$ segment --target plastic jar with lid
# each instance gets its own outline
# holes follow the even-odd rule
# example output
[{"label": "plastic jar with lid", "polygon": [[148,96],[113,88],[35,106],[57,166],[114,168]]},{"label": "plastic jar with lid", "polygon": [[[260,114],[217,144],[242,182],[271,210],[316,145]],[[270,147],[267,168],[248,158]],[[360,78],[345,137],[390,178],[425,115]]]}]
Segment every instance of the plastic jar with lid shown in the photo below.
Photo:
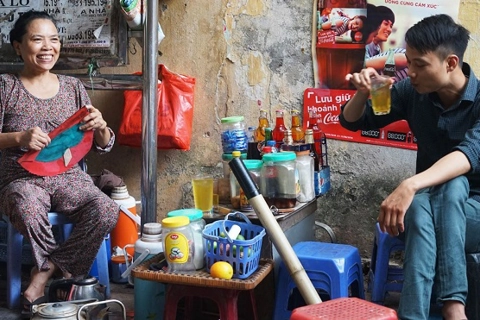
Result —
[{"label": "plastic jar with lid", "polygon": [[185,216],[178,216],[176,217],[167,217],[162,220],[163,232],[163,244],[165,255],[168,265],[168,270],[171,272],[178,272],[195,271],[195,266],[193,262],[194,252],[194,240],[192,230],[191,230],[189,218]]},{"label": "plastic jar with lid", "polygon": [[192,230],[194,241],[194,253],[193,262],[195,266],[196,270],[204,268],[205,264],[205,255],[203,235],[203,230],[206,224],[205,220],[203,218],[203,212],[198,209],[179,209],[167,213],[167,217],[185,216],[189,218],[191,230]]},{"label": "plastic jar with lid", "polygon": [[[229,178],[230,176],[230,170],[229,163],[233,158],[233,154],[231,153],[224,153],[222,154],[222,158],[223,172],[224,178]],[[243,160],[247,159],[247,153],[241,153],[241,154],[240,158]]]},{"label": "plastic jar with lid", "polygon": [[222,128],[222,133],[221,133],[223,153],[231,153],[236,150],[241,152],[246,153],[248,149],[248,139],[243,116],[232,116],[232,117],[221,118]]},{"label": "plastic jar with lid", "polygon": [[263,155],[263,165],[261,171],[260,190],[266,201],[269,206],[274,206],[279,209],[292,208],[296,206],[296,199],[299,192],[299,185],[298,172],[296,168],[296,156],[295,152],[280,152],[278,153],[268,153]]},{"label": "plastic jar with lid", "polygon": [[296,155],[296,166],[298,173],[299,179],[300,191],[297,196],[297,200],[300,202],[309,202],[315,198],[314,179],[314,160],[310,153],[310,144],[294,144],[294,148]]},{"label": "plastic jar with lid", "polygon": [[[243,161],[252,179],[258,187],[260,183],[260,181],[261,169],[263,165],[263,161],[261,160],[248,159]],[[250,205],[246,196],[240,186],[240,210],[243,211],[249,212],[254,211],[252,206]]]}]

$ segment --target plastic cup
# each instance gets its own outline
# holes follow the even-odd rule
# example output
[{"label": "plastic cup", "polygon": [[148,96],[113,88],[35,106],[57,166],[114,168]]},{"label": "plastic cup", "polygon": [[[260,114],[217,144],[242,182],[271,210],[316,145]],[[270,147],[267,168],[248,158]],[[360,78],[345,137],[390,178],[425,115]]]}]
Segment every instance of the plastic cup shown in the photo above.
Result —
[{"label": "plastic cup", "polygon": [[196,209],[200,209],[205,214],[212,214],[213,206],[213,177],[209,176],[197,176],[192,180],[193,194],[195,206]]},{"label": "plastic cup", "polygon": [[391,105],[391,101],[390,88],[391,82],[390,77],[378,76],[371,79],[371,90],[370,92],[371,96],[372,108],[375,115],[385,115],[390,113]]}]

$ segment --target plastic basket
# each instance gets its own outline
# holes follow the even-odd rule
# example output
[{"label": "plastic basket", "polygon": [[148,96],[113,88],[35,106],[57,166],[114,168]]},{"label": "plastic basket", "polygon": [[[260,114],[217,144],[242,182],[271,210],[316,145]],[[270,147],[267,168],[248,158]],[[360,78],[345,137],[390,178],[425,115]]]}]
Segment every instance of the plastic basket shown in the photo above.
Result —
[{"label": "plastic basket", "polygon": [[[259,264],[262,245],[262,240],[265,234],[265,229],[261,226],[252,224],[248,218],[243,214],[239,212],[234,212],[226,215],[224,220],[216,221],[205,226],[203,233],[203,237],[205,240],[206,264],[208,273],[212,265],[218,261],[225,261],[230,263],[233,268],[233,278],[246,279],[257,270]],[[241,226],[241,234],[246,240],[240,240],[232,239],[228,236],[228,232],[234,224]],[[234,217],[242,218],[245,222],[228,220],[228,217]],[[226,237],[220,237],[221,233],[225,233]]]}]

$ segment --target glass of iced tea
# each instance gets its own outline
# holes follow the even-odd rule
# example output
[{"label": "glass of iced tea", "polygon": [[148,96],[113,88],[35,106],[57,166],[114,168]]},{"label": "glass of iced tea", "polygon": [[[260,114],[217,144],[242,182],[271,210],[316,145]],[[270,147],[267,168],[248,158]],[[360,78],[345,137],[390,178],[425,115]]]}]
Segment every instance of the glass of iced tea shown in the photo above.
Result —
[{"label": "glass of iced tea", "polygon": [[213,208],[213,176],[198,175],[192,179],[193,193],[195,208],[203,211],[204,215],[211,215]]},{"label": "glass of iced tea", "polygon": [[389,77],[379,76],[371,78],[371,90],[370,92],[371,96],[372,108],[375,115],[385,115],[390,113],[391,103],[391,98],[390,91],[391,81]]}]

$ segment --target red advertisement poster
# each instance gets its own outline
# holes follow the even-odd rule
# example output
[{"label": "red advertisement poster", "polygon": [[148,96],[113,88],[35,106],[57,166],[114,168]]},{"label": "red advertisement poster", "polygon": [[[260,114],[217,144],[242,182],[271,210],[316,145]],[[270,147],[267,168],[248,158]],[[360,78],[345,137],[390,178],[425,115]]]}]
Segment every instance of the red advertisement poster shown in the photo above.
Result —
[{"label": "red advertisement poster", "polygon": [[398,82],[407,76],[404,36],[408,28],[425,17],[435,14],[446,13],[457,19],[460,0],[434,0],[412,1],[388,0],[315,0],[317,9],[314,18],[316,27],[313,31],[312,39],[315,49],[313,54],[315,87],[306,89],[304,93],[304,106],[303,115],[304,127],[309,122],[309,111],[316,111],[322,121],[322,129],[328,138],[416,150],[415,138],[405,121],[400,121],[378,130],[351,132],[340,126],[338,119],[341,105],[350,99],[355,92],[355,87],[345,80],[345,76],[349,73],[359,72],[363,67],[373,67],[381,74],[389,72]]},{"label": "red advertisement poster", "polygon": [[316,111],[321,117],[321,127],[327,138],[365,143],[416,150],[416,144],[415,139],[406,122],[407,121],[398,121],[378,130],[361,131],[353,132],[344,129],[339,123],[338,117],[340,113],[340,107],[356,92],[352,90],[336,90],[309,88],[304,93],[304,115],[309,115],[309,111]]}]

